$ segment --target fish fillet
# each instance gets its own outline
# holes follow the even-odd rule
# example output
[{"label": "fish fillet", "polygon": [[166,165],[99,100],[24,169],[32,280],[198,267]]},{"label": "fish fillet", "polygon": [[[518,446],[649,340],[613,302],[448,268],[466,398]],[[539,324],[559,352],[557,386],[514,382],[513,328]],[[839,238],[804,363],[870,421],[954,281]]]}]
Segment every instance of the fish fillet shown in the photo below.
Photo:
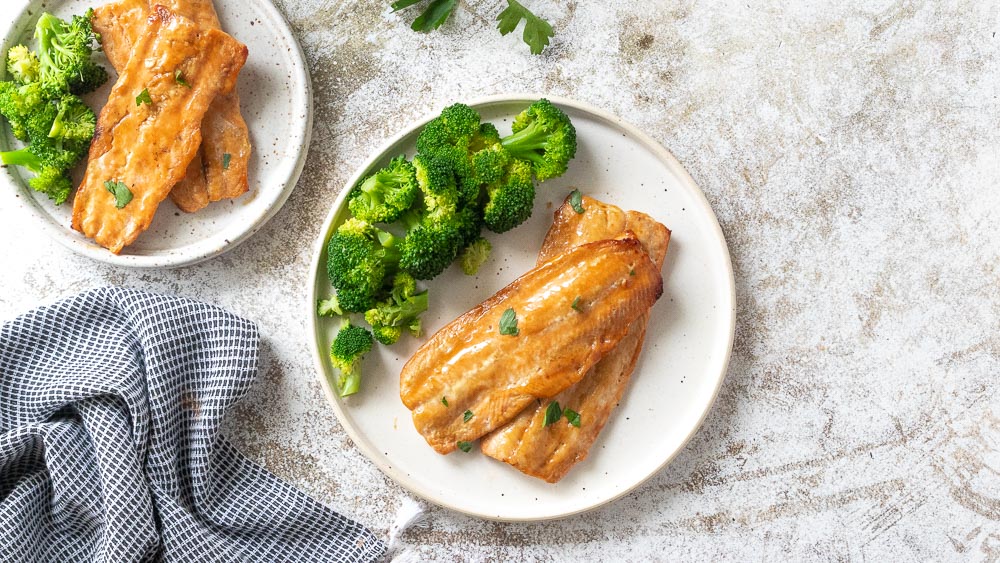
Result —
[{"label": "fish fillet", "polygon": [[[550,399],[580,414],[580,427],[573,427],[565,418],[547,426],[543,425],[549,401],[540,401],[522,411],[509,423],[481,439],[481,449],[484,454],[509,464],[526,474],[556,483],[578,462],[586,458],[592,446],[624,392],[641,351],[649,315],[647,311],[633,322],[624,338],[578,382]],[[584,214],[575,212],[567,200],[556,212],[554,222],[546,237],[538,258],[539,264],[570,248],[593,241],[621,236],[626,231],[633,231],[658,269],[662,266],[670,236],[669,230],[646,214],[622,209],[585,196],[582,202]]]},{"label": "fish fillet", "polygon": [[[239,196],[248,190],[248,170],[251,148],[248,129],[240,111],[240,98],[234,87],[229,93],[220,94],[214,99],[201,124],[202,142],[197,156],[189,165],[184,177],[171,191],[171,198],[179,208],[187,212],[193,212],[205,207],[211,202]],[[120,72],[130,58],[133,44],[144,32],[150,9],[149,0],[122,0],[96,8],[92,20],[95,30],[101,34],[103,47],[110,64]],[[176,14],[189,19],[205,29],[222,29],[211,0],[164,0],[159,3]]]},{"label": "fish fillet", "polygon": [[[439,454],[454,451],[459,441],[472,441],[503,425],[538,398],[549,398],[580,380],[586,372],[621,340],[634,320],[650,309],[662,292],[662,278],[636,238],[629,236],[619,240],[602,240],[572,248],[529,271],[490,298],[437,332],[404,366],[400,378],[402,402],[411,410],[415,427]],[[499,334],[499,319],[507,308],[515,311],[519,333],[515,336]]]},{"label": "fish fillet", "polygon": [[[203,28],[161,6],[155,6],[148,17],[146,31],[135,43],[132,56],[120,74],[98,119],[83,181],[74,198],[72,227],[115,253],[135,240],[149,225],[157,207],[184,174],[201,141],[200,124],[212,100],[220,93],[230,91],[247,56],[247,47],[221,31]],[[124,183],[132,192],[134,199],[121,209],[115,207],[116,200],[104,184],[110,181]],[[175,69],[181,69],[192,88],[179,86],[174,78]],[[145,89],[153,104],[137,103],[136,99]]]}]

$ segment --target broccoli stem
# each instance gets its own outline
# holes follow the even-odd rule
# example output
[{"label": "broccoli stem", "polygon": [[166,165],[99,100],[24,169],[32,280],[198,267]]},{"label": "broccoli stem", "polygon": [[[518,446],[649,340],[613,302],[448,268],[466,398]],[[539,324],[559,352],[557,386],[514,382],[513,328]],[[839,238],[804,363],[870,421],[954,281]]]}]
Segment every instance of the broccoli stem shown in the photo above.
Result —
[{"label": "broccoli stem", "polygon": [[0,153],[0,160],[5,165],[15,165],[22,166],[37,174],[42,168],[42,163],[39,158],[25,147],[21,149],[13,151],[8,151]]},{"label": "broccoli stem", "polygon": [[537,122],[533,122],[520,131],[502,139],[501,143],[508,151],[518,154],[526,153],[542,149],[544,149],[549,137],[549,133],[537,125]]}]

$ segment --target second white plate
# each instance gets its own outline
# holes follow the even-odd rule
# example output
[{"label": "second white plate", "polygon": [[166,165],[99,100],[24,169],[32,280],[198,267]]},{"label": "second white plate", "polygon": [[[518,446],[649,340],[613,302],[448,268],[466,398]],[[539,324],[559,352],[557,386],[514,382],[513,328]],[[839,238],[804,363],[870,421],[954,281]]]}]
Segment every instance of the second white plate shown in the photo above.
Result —
[{"label": "second white plate", "polygon": [[[71,250],[100,261],[123,266],[146,268],[175,267],[195,263],[223,253],[259,230],[282,206],[295,186],[305,161],[312,126],[312,96],[309,76],[301,50],[283,17],[268,0],[214,0],[223,29],[248,46],[249,57],[238,79],[242,113],[249,128],[253,150],[249,171],[250,191],[237,198],[213,203],[198,212],[189,214],[179,211],[169,198],[161,204],[149,229],[117,256],[71,229],[72,201],[56,207],[44,196],[27,187],[26,176],[18,167],[5,167],[0,174],[0,197],[4,210],[13,209],[35,215],[38,224]],[[45,10],[64,18],[83,13],[95,3],[85,0],[34,0],[22,3],[23,9],[0,33],[5,38],[2,50],[4,61],[8,47],[20,43],[29,44],[38,15]],[[103,88],[83,97],[96,111],[102,108],[116,74],[103,56],[98,54],[98,62],[107,68],[112,78]],[[0,150],[14,149],[14,141],[5,125],[0,132]],[[11,6],[11,13],[18,13],[16,6]]]},{"label": "second white plate", "polygon": [[[337,374],[329,363],[328,350],[338,326],[332,319],[316,319],[315,302],[333,293],[325,272],[325,243],[330,233],[347,217],[346,194],[364,174],[402,152],[412,157],[416,136],[428,119],[414,123],[375,154],[346,184],[330,214],[315,246],[307,315],[320,381],[342,424],[359,448],[386,474],[413,493],[445,507],[481,517],[502,520],[535,520],[562,517],[597,507],[630,491],[668,463],[696,431],[712,404],[726,371],[734,334],[734,282],[728,251],[721,229],[704,195],[672,155],[649,137],[606,112],[579,102],[548,96],[566,111],[578,130],[579,150],[566,175],[539,185],[534,215],[523,225],[503,235],[487,234],[494,252],[476,277],[464,276],[456,265],[429,283],[430,309],[422,318],[428,335],[496,292],[533,266],[554,210],[574,187],[593,197],[625,208],[645,211],[673,230],[664,268],[664,295],[653,308],[644,349],[627,392],[587,458],[557,484],[548,484],[478,453],[478,444],[470,453],[436,454],[414,428],[409,413],[399,398],[399,374],[404,363],[424,340],[406,337],[392,347],[381,347],[364,359],[362,391],[347,399],[338,398],[329,381]],[[486,121],[494,122],[503,134],[509,133],[511,118],[540,96],[520,95],[488,98],[471,103]]]}]

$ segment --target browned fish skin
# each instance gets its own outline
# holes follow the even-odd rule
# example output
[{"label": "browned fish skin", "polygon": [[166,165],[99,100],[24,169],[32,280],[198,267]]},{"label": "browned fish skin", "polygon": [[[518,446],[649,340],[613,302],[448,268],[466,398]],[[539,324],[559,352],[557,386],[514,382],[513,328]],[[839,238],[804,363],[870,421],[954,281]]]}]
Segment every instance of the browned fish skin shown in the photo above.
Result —
[{"label": "browned fish skin", "polygon": [[[120,75],[99,117],[83,181],[74,199],[73,227],[116,254],[148,227],[158,205],[184,174],[200,143],[200,123],[212,99],[221,92],[231,90],[247,55],[246,47],[222,31],[203,28],[161,6],[156,6],[149,17],[147,30],[135,43],[132,56]],[[104,186],[106,181],[124,182],[135,198],[122,209],[115,209],[115,199]],[[181,69],[192,88],[181,87],[174,79],[174,69]],[[136,98],[145,88],[154,104],[136,104]]]},{"label": "browned fish skin", "polygon": [[[535,399],[551,397],[576,382],[624,337],[633,321],[648,310],[662,293],[662,282],[659,271],[634,237],[617,240],[604,240],[575,247],[528,272],[490,298],[437,332],[405,365],[400,376],[402,402],[412,411],[415,427],[440,454],[454,451],[457,441],[472,441],[509,421]],[[498,328],[500,315],[509,307],[516,311],[518,336],[501,335]],[[466,423],[463,414],[472,410],[472,418]],[[571,307],[578,297],[581,311]]]},{"label": "browned fish skin", "polygon": [[[248,190],[248,170],[251,148],[248,129],[240,111],[239,95],[234,87],[230,92],[218,95],[213,101],[201,124],[202,143],[195,163],[189,166],[184,177],[171,191],[171,198],[178,207],[186,212],[193,212],[203,208],[211,202],[239,196]],[[101,34],[105,52],[112,66],[119,71],[125,66],[131,53],[132,43],[143,33],[150,8],[149,0],[121,0],[95,8],[93,23],[95,30]],[[222,29],[211,0],[165,0],[160,3],[176,14],[192,20],[205,29]],[[226,154],[230,155],[226,163]]]},{"label": "browned fish skin", "polygon": [[[565,419],[544,427],[545,413],[550,401],[541,401],[535,406],[526,408],[509,423],[481,439],[481,449],[484,454],[509,464],[525,473],[554,483],[562,479],[575,464],[585,458],[624,392],[641,351],[649,315],[648,311],[633,322],[626,336],[577,383],[550,399],[580,414],[582,423],[579,428],[571,426]],[[567,201],[559,208],[539,255],[540,262],[557,252],[592,241],[619,236],[627,230],[634,231],[658,269],[662,266],[671,232],[648,215],[633,211],[624,212],[617,207],[584,196],[582,204],[585,210],[583,214],[576,213]]]}]

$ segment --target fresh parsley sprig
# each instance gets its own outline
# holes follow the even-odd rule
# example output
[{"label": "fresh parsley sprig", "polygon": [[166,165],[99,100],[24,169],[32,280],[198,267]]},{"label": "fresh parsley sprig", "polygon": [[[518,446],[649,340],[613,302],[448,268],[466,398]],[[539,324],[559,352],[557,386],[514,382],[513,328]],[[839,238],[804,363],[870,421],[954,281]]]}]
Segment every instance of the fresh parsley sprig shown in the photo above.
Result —
[{"label": "fresh parsley sprig", "polygon": [[[498,24],[497,28],[503,36],[515,31],[523,19],[525,23],[523,30],[522,39],[529,47],[532,54],[540,54],[549,43],[554,34],[553,27],[545,20],[537,16],[527,8],[516,0],[507,0],[507,7],[500,12],[497,17]],[[449,18],[457,4],[457,0],[430,0],[420,15],[415,18],[411,25],[412,30],[425,33],[437,29]],[[418,4],[426,0],[397,0],[390,5],[395,12]]]}]

